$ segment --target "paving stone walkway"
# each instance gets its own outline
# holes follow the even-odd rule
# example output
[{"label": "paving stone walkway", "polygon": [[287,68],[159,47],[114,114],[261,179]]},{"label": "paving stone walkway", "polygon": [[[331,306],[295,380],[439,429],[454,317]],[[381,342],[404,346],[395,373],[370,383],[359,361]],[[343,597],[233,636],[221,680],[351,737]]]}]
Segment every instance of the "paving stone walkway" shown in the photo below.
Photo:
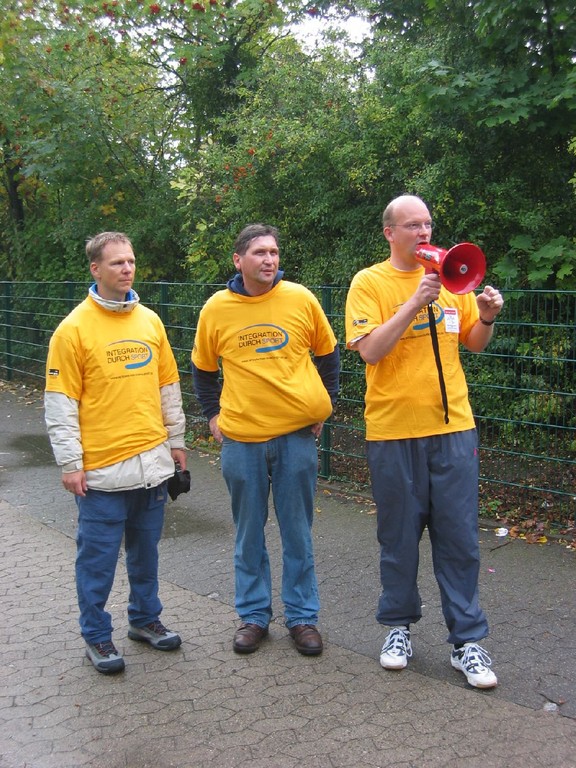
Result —
[{"label": "paving stone walkway", "polygon": [[[501,683],[495,691],[474,691],[450,665],[429,562],[423,561],[423,593],[431,596],[426,615],[415,631],[415,658],[407,670],[398,673],[382,671],[377,660],[381,628],[374,624],[374,567],[373,521],[364,502],[320,489],[316,542],[319,576],[325,607],[321,624],[327,647],[320,658],[297,655],[280,617],[272,623],[270,637],[256,654],[241,657],[232,652],[231,639],[237,622],[231,598],[231,528],[225,491],[215,458],[192,451],[191,463],[197,489],[171,506],[161,547],[163,620],[184,637],[180,650],[164,654],[126,638],[127,580],[121,561],[110,604],[115,621],[114,641],[125,651],[126,672],[110,677],[98,674],[85,657],[78,630],[74,574],[74,503],[62,489],[43,431],[41,408],[29,394],[0,390],[0,600],[4,622],[0,650],[0,768],[24,768],[334,768],[572,768],[576,765],[574,555],[556,544],[536,548],[517,541],[500,549],[491,530],[483,533],[485,607],[494,627],[489,645]],[[277,543],[271,526],[271,553],[277,558]],[[550,654],[537,669],[534,662],[544,651]]]}]

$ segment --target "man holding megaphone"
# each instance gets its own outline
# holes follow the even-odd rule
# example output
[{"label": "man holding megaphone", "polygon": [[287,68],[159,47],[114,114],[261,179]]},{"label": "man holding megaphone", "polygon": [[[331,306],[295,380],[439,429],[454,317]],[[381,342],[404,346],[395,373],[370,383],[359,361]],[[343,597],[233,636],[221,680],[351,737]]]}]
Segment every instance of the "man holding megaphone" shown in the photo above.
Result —
[{"label": "man holding megaphone", "polygon": [[346,306],[346,345],[360,354],[366,364],[365,410],[367,451],[373,496],[376,501],[382,590],[375,618],[389,629],[380,654],[380,664],[386,669],[402,670],[412,655],[411,628],[422,616],[421,601],[417,583],[420,539],[426,526],[429,532],[435,573],[452,650],[450,660],[473,687],[492,688],[498,684],[489,656],[478,643],[488,635],[488,623],[479,603],[478,483],[479,465],[477,436],[459,351],[460,342],[471,352],[482,352],[492,337],[495,319],[503,307],[503,297],[490,285],[476,296],[473,291],[485,276],[484,256],[478,247],[466,242],[447,251],[431,245],[432,221],[427,205],[417,196],[401,195],[387,206],[383,215],[383,233],[390,245],[390,259],[359,271],[351,283]]}]

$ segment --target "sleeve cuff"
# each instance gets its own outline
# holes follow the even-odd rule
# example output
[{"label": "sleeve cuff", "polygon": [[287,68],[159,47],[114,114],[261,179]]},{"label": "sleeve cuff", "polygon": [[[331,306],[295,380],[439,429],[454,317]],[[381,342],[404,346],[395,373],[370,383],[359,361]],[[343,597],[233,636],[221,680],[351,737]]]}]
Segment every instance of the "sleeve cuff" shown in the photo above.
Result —
[{"label": "sleeve cuff", "polygon": [[61,471],[64,473],[70,473],[78,471],[83,470],[83,460],[77,460],[69,462],[61,466]]}]

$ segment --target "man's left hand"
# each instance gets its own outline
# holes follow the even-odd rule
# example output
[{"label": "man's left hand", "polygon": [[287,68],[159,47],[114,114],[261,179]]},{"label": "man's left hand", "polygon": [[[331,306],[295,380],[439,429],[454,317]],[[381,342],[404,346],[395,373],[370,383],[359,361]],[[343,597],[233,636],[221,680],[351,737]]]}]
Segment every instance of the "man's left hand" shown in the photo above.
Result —
[{"label": "man's left hand", "polygon": [[186,469],[186,453],[185,449],[171,448],[171,454],[174,462],[179,464],[181,469]]},{"label": "man's left hand", "polygon": [[489,322],[495,319],[496,316],[501,312],[504,301],[502,296],[499,291],[491,286],[487,285],[481,294],[479,294],[476,298],[480,316],[484,321]]}]

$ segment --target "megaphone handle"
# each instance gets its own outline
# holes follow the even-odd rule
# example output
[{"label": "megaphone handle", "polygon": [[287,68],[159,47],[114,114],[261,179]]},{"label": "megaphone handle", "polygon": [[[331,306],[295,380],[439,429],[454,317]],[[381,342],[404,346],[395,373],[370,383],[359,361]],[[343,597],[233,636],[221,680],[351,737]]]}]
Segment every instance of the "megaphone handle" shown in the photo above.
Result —
[{"label": "megaphone handle", "polygon": [[447,394],[439,348],[436,325],[436,321],[432,303],[428,304],[428,312],[430,331],[436,365],[438,372],[442,402],[444,409],[444,415],[445,423],[449,424],[448,405]]}]

